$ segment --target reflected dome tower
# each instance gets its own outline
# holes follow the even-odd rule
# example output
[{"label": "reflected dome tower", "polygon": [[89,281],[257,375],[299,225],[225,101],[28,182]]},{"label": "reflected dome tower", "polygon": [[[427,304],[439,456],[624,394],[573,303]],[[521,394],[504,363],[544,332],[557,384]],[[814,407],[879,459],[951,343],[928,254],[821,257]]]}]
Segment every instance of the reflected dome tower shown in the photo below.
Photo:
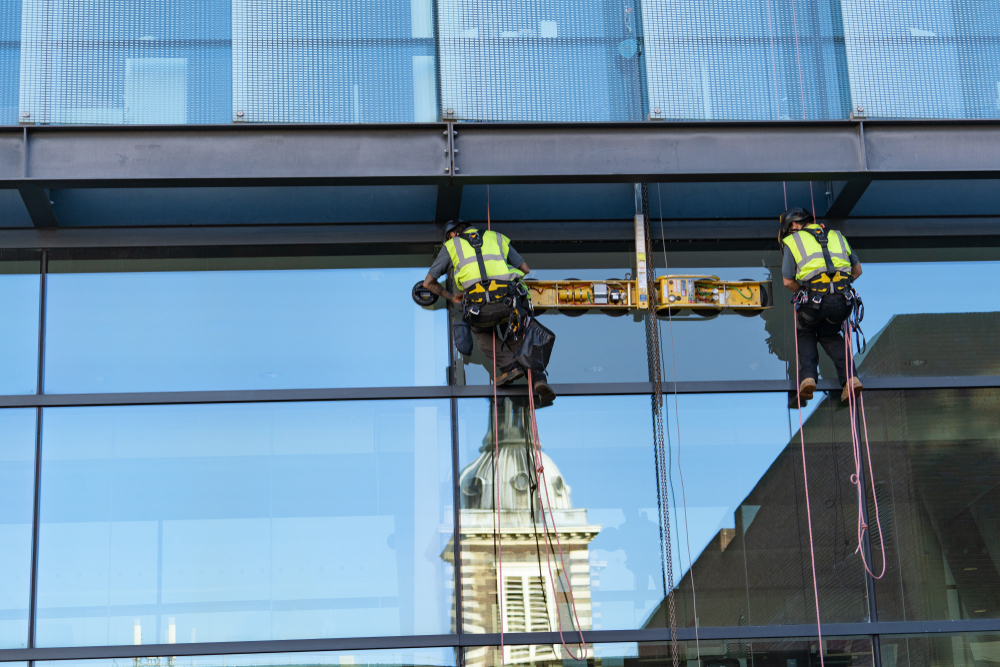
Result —
[{"label": "reflected dome tower", "polygon": [[[541,453],[547,490],[537,486],[535,456],[530,437],[529,411],[524,398],[502,398],[496,420],[499,436],[499,457],[495,456],[493,407],[477,458],[460,472],[461,513],[460,520],[462,601],[464,632],[499,632],[498,577],[502,569],[504,599],[502,632],[545,632],[558,630],[557,609],[566,633],[575,628],[567,587],[570,583],[581,628],[588,631],[592,625],[589,556],[588,545],[600,531],[600,526],[588,524],[586,509],[572,507],[571,488],[555,463],[545,452]],[[505,646],[504,663],[520,663],[543,659],[564,659],[560,646]],[[541,512],[546,503],[546,490],[570,577],[565,576],[553,535],[549,535],[552,553],[547,552]],[[493,665],[497,656],[486,648],[469,650],[466,655],[468,665]],[[497,519],[499,518],[502,568],[496,568]],[[453,561],[453,545],[449,545],[441,557]],[[499,513],[493,511],[499,490]],[[553,519],[545,516],[551,534]],[[558,591],[553,595],[553,577]],[[493,468],[498,457],[498,471]]]}]

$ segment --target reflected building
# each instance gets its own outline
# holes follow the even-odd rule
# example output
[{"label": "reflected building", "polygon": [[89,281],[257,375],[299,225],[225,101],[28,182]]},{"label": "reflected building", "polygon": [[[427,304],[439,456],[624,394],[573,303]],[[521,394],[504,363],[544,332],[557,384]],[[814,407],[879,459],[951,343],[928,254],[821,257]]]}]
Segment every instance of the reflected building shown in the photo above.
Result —
[{"label": "reflected building", "polygon": [[[866,487],[866,509],[876,574],[882,563],[878,522],[885,551],[886,573],[874,586],[880,621],[995,618],[1000,612],[1000,542],[995,528],[1000,495],[1000,423],[997,419],[1000,395],[998,389],[934,389],[867,392],[865,406],[874,475],[874,493]],[[696,593],[699,626],[759,626],[815,622],[800,440],[797,432],[736,510],[732,528],[722,528],[685,573],[677,587],[678,625],[694,626],[691,603]],[[868,595],[862,563],[856,553],[857,493],[849,478],[854,471],[849,413],[835,396],[826,398],[804,424],[820,610],[823,623],[865,621],[868,617]],[[930,361],[972,376],[998,373],[1000,353],[984,343],[996,334],[996,313],[897,315],[874,338],[858,367],[865,377],[921,374]],[[929,665],[952,651],[951,637],[912,646],[907,656],[883,652],[883,665]],[[967,644],[957,640],[949,664],[974,664]],[[964,331],[968,346],[941,345],[947,332]],[[647,628],[667,625],[663,602],[646,624]],[[732,642],[729,656],[737,660],[752,649],[747,642]]]},{"label": "reflected building", "polygon": [[[581,629],[591,630],[592,616],[589,545],[602,528],[589,522],[586,509],[572,507],[571,488],[554,462],[545,453],[541,453],[546,489],[538,487],[535,457],[530,437],[529,409],[522,399],[503,398],[495,421],[491,407],[490,422],[480,448],[480,455],[460,472],[461,505],[460,532],[463,622],[464,632],[483,633],[546,632],[559,630],[559,618],[570,642],[575,625],[569,594],[571,588]],[[559,645],[505,646],[504,664],[568,658]],[[552,536],[550,553],[546,546],[541,513],[548,496],[569,574],[565,572]],[[466,665],[493,665],[498,656],[491,649],[481,648],[466,652]],[[499,426],[499,475],[495,469],[494,422]],[[501,625],[497,583],[502,574],[503,616]],[[450,542],[441,556],[447,561],[453,562],[454,546]],[[497,567],[497,523],[498,519],[501,567]],[[499,512],[494,511],[499,495]],[[455,610],[451,617],[454,630]],[[500,479],[499,489],[493,482]]]}]

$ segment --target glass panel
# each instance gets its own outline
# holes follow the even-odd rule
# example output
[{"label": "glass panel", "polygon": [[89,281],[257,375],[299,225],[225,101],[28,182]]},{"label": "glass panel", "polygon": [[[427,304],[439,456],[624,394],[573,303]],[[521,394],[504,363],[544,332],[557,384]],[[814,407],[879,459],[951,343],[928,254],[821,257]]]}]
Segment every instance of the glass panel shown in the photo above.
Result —
[{"label": "glass panel", "polygon": [[939,665],[978,667],[1000,663],[1000,633],[980,633],[982,634],[928,635],[881,635],[880,640],[880,649],[882,667],[935,667]]},{"label": "glass panel", "polygon": [[34,474],[36,411],[32,409],[1,409],[0,414],[0,648],[27,648],[30,586],[32,526],[34,499]]},{"label": "glass panel", "polygon": [[434,122],[438,120],[431,0],[380,0],[374,3],[355,0],[335,3],[316,3],[303,0],[267,5],[247,0],[233,0],[234,78],[233,122]]},{"label": "glass panel", "polygon": [[[1000,272],[1000,261],[980,262],[949,262],[876,263],[864,264],[864,273],[856,285],[865,299],[866,313],[863,328],[868,335],[869,345],[867,352],[858,357],[858,372],[863,377],[981,375],[1000,375],[1000,352],[996,344],[996,332],[1000,326],[1000,294],[988,287]],[[899,289],[899,285],[912,285],[919,282],[926,286],[921,290]]]},{"label": "glass panel", "polygon": [[3,315],[0,319],[0,362],[0,395],[23,394],[34,394],[37,389],[38,367],[38,344],[40,312],[40,281],[38,261],[0,262],[0,302],[3,306]]},{"label": "glass panel", "polygon": [[25,0],[20,34],[22,46],[19,118],[23,123],[154,124],[215,123],[230,121],[232,75],[230,2],[223,0],[172,0],[161,5],[134,1],[124,6],[104,0],[53,3],[46,0]]},{"label": "glass panel", "polygon": [[641,3],[650,117],[671,120],[752,119],[787,120],[847,118],[849,103],[840,1],[769,0],[746,3],[646,0]]},{"label": "glass panel", "polygon": [[[502,400],[499,419],[502,526],[500,541],[505,600],[503,626],[505,631],[557,631],[560,620],[565,631],[575,626],[564,572],[572,568],[572,595],[580,625],[586,631],[640,628],[663,597],[663,572],[660,555],[655,471],[647,396],[559,398],[555,405],[538,412],[548,499],[552,504],[560,544],[547,547],[541,528],[532,454],[526,431],[527,410],[522,401]],[[465,633],[496,632],[498,616],[494,506],[494,443],[489,399],[468,399],[459,402],[459,424],[462,513],[462,587]]]},{"label": "glass panel", "polygon": [[[46,389],[47,393],[309,388],[324,387],[444,385],[448,376],[446,312],[420,309],[410,298],[411,287],[426,275],[425,269],[401,268],[229,271],[161,271],[154,262],[143,272],[51,274],[49,280],[46,355]],[[73,268],[87,270],[86,262],[73,262]]]},{"label": "glass panel", "polygon": [[[537,667],[573,664],[580,667],[669,667],[673,664],[671,644],[667,642],[641,642],[643,643],[599,644],[587,645],[586,660],[573,660],[570,654],[583,658],[582,648],[574,643],[566,647],[558,645],[533,645],[505,646],[502,660],[499,647],[465,648],[465,664],[471,667],[493,667],[505,664],[531,664]],[[702,640],[678,642],[680,664],[690,667],[804,667],[819,664],[819,647],[816,639],[718,640]],[[873,664],[870,637],[839,637],[823,641],[825,664],[849,667],[867,667]]]},{"label": "glass panel", "polygon": [[[778,393],[681,395],[666,397],[673,575],[677,584],[676,603],[677,622],[682,626],[693,625],[695,603],[700,626],[728,626],[815,623],[815,610],[797,413],[787,409],[787,395]],[[812,522],[822,622],[864,622],[868,617],[862,565],[843,542],[851,538],[858,505],[851,503],[849,442],[814,437],[809,426],[830,420],[825,404],[815,411],[805,410]],[[666,627],[669,621],[662,603],[646,623],[651,627]]]},{"label": "glass panel", "polygon": [[635,4],[630,0],[622,4],[603,0],[546,2],[484,0],[439,0],[437,8],[442,110],[445,118],[482,121],[595,121],[638,120],[642,119],[642,99]]},{"label": "glass panel", "polygon": [[869,117],[892,118],[994,118],[1000,115],[1000,68],[997,38],[1000,34],[1000,13],[995,2],[984,3],[967,0],[946,3],[933,0],[910,2],[895,0],[873,4],[857,0],[845,0],[842,4],[852,103],[855,107],[862,106]]},{"label": "glass panel", "polygon": [[[133,667],[312,667],[318,666],[329,667],[351,666],[356,667],[453,667],[455,663],[455,650],[450,648],[426,648],[418,649],[286,653],[254,654],[141,658],[130,661]],[[47,667],[120,667],[127,662],[121,659],[105,659],[101,660],[81,660],[37,661],[36,665]]]},{"label": "glass panel", "polygon": [[447,633],[452,571],[440,556],[452,534],[450,420],[447,401],[385,401],[377,402],[308,403],[48,409],[44,413],[44,427],[37,635],[38,646],[65,646]]},{"label": "glass panel", "polygon": [[[874,500],[870,488],[866,494],[877,575],[882,563],[877,517],[881,523],[887,572],[875,585],[880,621],[910,621],[1000,618],[1000,524],[996,521],[1000,500],[1000,424],[996,411],[1000,388],[865,392],[864,399],[874,475]],[[829,411],[823,439],[849,440],[850,422],[847,411]]]},{"label": "glass panel", "polygon": [[[787,325],[769,310],[761,316],[745,317],[730,313],[712,319],[692,314],[674,317],[672,322],[661,316],[663,371],[665,380],[674,380],[673,360],[677,360],[678,381],[785,379],[787,363],[771,352],[766,341],[769,336],[780,335],[772,331]],[[595,308],[585,313],[564,314],[552,309],[539,313],[539,322],[554,332],[557,338],[548,369],[550,381],[555,383],[644,382],[649,380],[645,323],[634,312],[615,316],[606,314]],[[535,269],[535,257],[525,258],[532,270],[530,278],[542,280],[572,279],[591,280],[621,279],[635,271],[626,267],[627,257],[623,255],[616,268]],[[769,271],[761,267],[725,268],[672,268],[670,274],[693,273],[716,276],[729,280],[769,280]],[[471,357],[455,356],[463,365],[456,377],[467,384],[487,384],[492,363],[476,346]],[[595,263],[610,265],[618,255],[609,255],[609,259],[596,259]],[[544,266],[555,260],[543,257],[539,263]]]},{"label": "glass panel", "polygon": [[13,125],[17,123],[20,57],[21,15],[21,0],[0,0],[0,125]]}]

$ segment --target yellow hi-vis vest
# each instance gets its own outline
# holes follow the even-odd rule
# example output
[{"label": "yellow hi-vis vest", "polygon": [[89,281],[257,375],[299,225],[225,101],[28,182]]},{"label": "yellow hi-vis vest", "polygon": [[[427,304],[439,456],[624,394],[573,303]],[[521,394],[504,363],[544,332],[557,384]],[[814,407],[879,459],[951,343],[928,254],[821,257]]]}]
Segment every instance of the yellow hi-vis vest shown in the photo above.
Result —
[{"label": "yellow hi-vis vest", "polygon": [[482,246],[481,250],[487,275],[482,277],[475,250],[464,235],[479,233],[475,228],[468,228],[460,235],[448,240],[445,244],[455,271],[455,281],[462,290],[466,290],[473,285],[485,279],[504,280],[513,280],[524,275],[521,271],[508,265],[506,259],[510,244],[509,238],[497,232],[489,231],[482,233]]},{"label": "yellow hi-vis vest", "polygon": [[[796,282],[803,283],[828,271],[821,246],[813,230],[821,230],[819,224],[813,223],[786,237],[783,242],[787,246],[796,262]],[[850,274],[851,268],[850,260],[851,248],[847,241],[839,231],[830,231],[826,233],[827,239],[827,248],[831,257],[835,272]]]}]

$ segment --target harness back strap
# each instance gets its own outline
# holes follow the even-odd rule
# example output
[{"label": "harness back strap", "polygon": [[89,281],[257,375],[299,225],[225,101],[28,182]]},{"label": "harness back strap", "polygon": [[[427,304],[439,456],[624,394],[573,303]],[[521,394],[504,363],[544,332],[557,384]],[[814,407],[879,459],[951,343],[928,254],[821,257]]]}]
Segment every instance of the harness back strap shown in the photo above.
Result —
[{"label": "harness back strap", "polygon": [[480,281],[485,282],[488,278],[482,251],[483,239],[479,232],[463,232],[460,236],[466,240],[474,250],[480,271]]},{"label": "harness back strap", "polygon": [[826,266],[826,273],[833,276],[836,272],[828,246],[828,238],[824,230],[822,228],[814,230],[814,233],[821,248]]}]

